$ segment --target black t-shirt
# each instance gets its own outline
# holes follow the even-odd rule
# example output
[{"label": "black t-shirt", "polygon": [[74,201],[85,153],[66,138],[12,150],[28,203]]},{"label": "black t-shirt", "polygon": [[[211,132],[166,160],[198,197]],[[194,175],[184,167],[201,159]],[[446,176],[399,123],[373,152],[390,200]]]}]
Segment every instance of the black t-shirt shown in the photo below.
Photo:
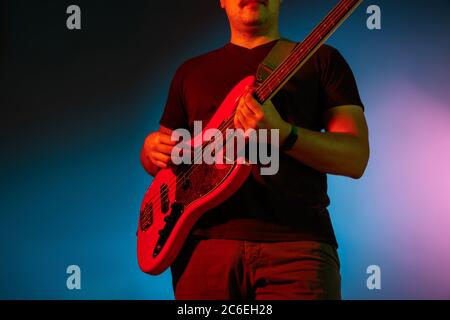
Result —
[{"label": "black t-shirt", "polygon": [[[321,241],[337,245],[327,207],[330,203],[327,193],[327,176],[280,152],[280,164],[278,174],[271,176],[262,176],[263,182],[251,175],[241,188],[229,199],[203,215],[194,228],[193,234],[210,238],[235,239],[254,241],[281,241],[310,240]],[[186,128],[192,131],[194,120],[202,120],[205,125],[215,112],[230,90],[244,77],[255,74],[259,64],[271,50],[277,41],[273,41],[257,47],[249,49],[230,43],[221,48],[186,61],[177,70],[171,84],[167,101],[160,124],[171,129]],[[323,112],[330,108],[343,105],[358,105],[363,107],[352,71],[344,59],[337,50],[324,44],[272,100],[283,119],[297,126],[317,131],[325,129],[322,120]]]}]

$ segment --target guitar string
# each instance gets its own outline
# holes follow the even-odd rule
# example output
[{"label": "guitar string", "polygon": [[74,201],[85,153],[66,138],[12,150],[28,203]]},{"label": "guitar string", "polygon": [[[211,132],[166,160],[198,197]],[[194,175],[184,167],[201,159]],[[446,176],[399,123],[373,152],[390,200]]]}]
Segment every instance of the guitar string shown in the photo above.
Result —
[{"label": "guitar string", "polygon": [[[172,188],[176,184],[178,179],[178,185],[182,185],[190,176],[195,170],[198,167],[195,161],[201,158],[201,155],[194,160],[194,164],[179,177],[178,176],[174,178],[169,182],[167,184],[168,188]],[[293,48],[300,50],[300,47],[307,48],[306,52],[309,52],[311,48],[310,47],[312,40],[319,40],[323,36],[319,30],[321,28],[315,28],[315,31],[306,39],[304,46],[299,46],[299,48]],[[332,18],[334,14],[335,16],[349,9],[346,5],[343,11],[342,8],[338,8],[344,6],[346,0],[344,0],[323,20],[325,21],[330,20],[335,23],[335,18]],[[218,129],[221,131],[230,124],[234,121],[234,114],[236,113],[236,109],[234,111],[228,120],[221,124]],[[158,203],[161,201],[154,201],[159,199],[157,194],[149,201]],[[168,200],[168,195],[160,196],[160,200]],[[280,68],[289,68],[292,64],[287,63]],[[213,143],[212,141],[208,141],[207,146],[211,143]],[[318,38],[316,37],[315,33],[319,33]],[[267,79],[267,81],[273,81],[268,79]],[[310,42],[307,44],[305,43]]]},{"label": "guitar string", "polygon": [[[309,38],[305,43],[306,44],[302,47],[307,49],[306,52],[308,52],[311,48],[311,43],[307,43],[312,41],[313,40],[319,39],[323,37],[322,32],[319,28],[315,28],[315,29]],[[324,20],[324,21],[328,21],[335,22],[334,16],[341,13],[346,10],[341,10],[343,5],[345,5],[346,1],[347,0],[344,0],[339,3],[336,7]],[[281,69],[291,68],[293,63],[295,64],[295,62],[292,62],[290,64],[288,63],[281,66]],[[262,90],[262,93],[268,93],[266,92],[272,88],[267,88],[266,91]],[[296,48],[300,52],[301,52],[300,48]],[[270,76],[268,80],[269,82],[270,85]],[[319,37],[317,37],[317,33],[319,33]],[[269,74],[273,76],[274,73]],[[182,178],[183,177],[178,177],[178,179]],[[260,88],[264,86],[262,84],[262,86]],[[343,8],[346,9],[348,8]],[[232,120],[231,118],[230,121]]]},{"label": "guitar string", "polygon": [[[344,12],[349,9],[348,7],[343,5],[348,1],[342,0],[332,11],[307,38],[303,43],[304,44],[294,48],[293,56],[300,52],[300,49],[308,48],[304,52],[309,52],[314,46],[310,49],[312,40],[316,41],[321,39],[323,37],[322,33],[318,27],[326,21],[336,22],[335,19],[337,17],[331,18]],[[176,185],[176,189],[188,179],[198,166],[195,161],[200,159],[203,156],[201,155],[195,159],[193,164],[180,176],[176,176],[166,184],[169,189]],[[229,119],[221,124],[218,128],[220,131],[228,129],[227,126],[233,123],[236,110],[234,110]],[[292,66],[296,64],[295,61],[287,61],[291,59],[286,59],[280,67],[280,70],[286,71],[285,68],[292,68]],[[159,196],[161,200],[168,200],[168,195],[162,196],[156,195],[148,201],[159,203],[158,198]],[[266,80],[266,85],[267,87],[274,78],[270,79],[274,72],[272,72]],[[263,88],[261,93],[265,93],[269,92],[274,88],[270,88],[265,89]],[[214,141],[209,141],[205,144],[207,146]],[[300,61],[305,58],[300,56],[301,57]],[[263,87],[263,83],[260,88]],[[159,208],[156,205],[155,208]],[[278,81],[278,76],[276,80]]]},{"label": "guitar string", "polygon": [[[322,33],[319,28],[315,28],[315,31],[307,38],[310,38],[305,40],[305,44],[302,49],[307,48],[306,52],[309,52],[311,48],[311,40],[315,40],[319,39],[319,41],[322,36],[323,37]],[[333,18],[332,17],[345,11],[348,9],[346,5],[343,11],[341,7],[345,5],[346,1],[347,0],[344,0],[340,2],[340,3],[324,20],[324,22],[327,21],[335,22],[335,19]],[[173,181],[179,180],[179,184],[182,184],[187,176],[192,174],[193,170],[197,167],[194,167],[195,163],[195,161],[199,159],[199,157],[195,159],[194,160],[194,165],[184,172],[180,177],[176,177],[170,182],[167,184],[171,184],[170,187],[173,187]],[[280,70],[292,67],[293,63],[295,66],[295,62],[289,60],[287,64],[286,62],[283,66],[282,65]],[[230,124],[230,123],[233,119],[233,115],[229,118],[230,119],[221,125],[222,126],[221,130],[222,130],[224,126]],[[267,88],[265,92],[263,88],[262,93],[266,92],[267,94],[267,90],[271,91],[271,88]],[[315,33],[319,33],[319,37],[317,38]],[[269,82],[274,80],[267,79],[268,83],[269,85]],[[293,50],[298,49],[299,53],[300,51],[300,45],[299,48],[296,48]],[[157,199],[158,195],[154,197]],[[301,61],[304,58],[302,57],[303,58],[299,60]],[[271,73],[272,76],[275,73]],[[306,44],[308,41],[310,43]],[[218,130],[221,127],[219,126]],[[318,25],[320,26],[322,23]],[[235,114],[235,112],[232,113]]]},{"label": "guitar string", "polygon": [[[306,44],[311,37],[313,40],[317,40],[315,33],[319,33],[319,40],[324,36],[331,31],[331,29],[327,32],[323,32],[320,27],[323,26],[324,28],[327,24],[327,22],[331,22],[331,26],[336,22],[342,19],[336,19],[339,15],[353,7],[359,1],[349,0],[342,0],[328,15],[328,16],[324,18],[323,22],[319,24],[311,34],[304,42],[305,45],[299,45],[294,48],[293,53],[290,57],[284,60],[278,69],[279,71],[271,73],[268,78],[266,84],[257,89],[260,91],[255,93],[262,94],[266,95],[266,99],[269,96],[273,88],[270,85],[274,82],[276,86],[278,84],[275,82],[280,82],[278,77],[282,75],[281,79],[286,76],[281,72],[289,71],[289,67],[290,68],[297,63],[291,58],[301,52],[306,46]],[[310,48],[308,47],[304,52],[308,53]],[[302,58],[296,60],[301,61],[304,57],[300,56]]]},{"label": "guitar string", "polygon": [[[316,41],[317,38],[315,33],[319,33],[319,39],[331,31],[331,29],[326,32],[322,33],[320,26],[325,26],[327,22],[331,22],[331,25],[339,20],[343,20],[342,19],[345,15],[341,17],[341,19],[337,19],[340,14],[347,11],[354,6],[355,6],[358,1],[350,0],[351,2],[343,0],[329,13],[327,17],[324,18],[322,23],[319,24],[307,39],[303,43],[304,45],[300,45],[295,47],[293,51],[293,55],[291,57],[296,55],[302,51],[306,47],[306,44],[310,39]],[[273,89],[270,85],[275,81],[279,81],[278,75],[277,72],[272,72],[268,77],[266,86],[262,85],[259,89],[261,94],[265,94],[267,98],[272,90]],[[283,61],[279,69],[280,70],[278,73],[285,72],[287,68],[291,68],[292,64],[296,65],[296,61],[288,58]],[[304,57],[298,60],[301,61]],[[308,49],[306,52],[310,51]]]},{"label": "guitar string", "polygon": [[[335,16],[341,13],[346,10],[341,10],[343,5],[345,4],[346,0],[344,0],[339,3],[336,7],[324,20],[325,21],[330,20],[335,23],[335,19],[332,17]],[[317,39],[317,33],[321,33],[320,28],[315,28],[315,29],[309,38],[305,43],[309,41]],[[286,64],[280,68],[285,69],[291,67],[292,64],[291,62],[291,65],[287,64]],[[308,45],[303,46],[308,48],[309,52],[311,44]],[[322,37],[324,35],[319,34],[319,37]],[[231,117],[230,121],[234,120]],[[271,73],[272,76],[275,73]],[[348,8],[343,8],[346,9]]]}]

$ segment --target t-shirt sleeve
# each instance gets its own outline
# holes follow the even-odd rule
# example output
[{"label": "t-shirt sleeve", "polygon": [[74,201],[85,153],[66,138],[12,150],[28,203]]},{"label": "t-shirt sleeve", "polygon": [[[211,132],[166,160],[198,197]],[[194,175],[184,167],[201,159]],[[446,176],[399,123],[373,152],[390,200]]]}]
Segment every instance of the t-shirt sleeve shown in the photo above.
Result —
[{"label": "t-shirt sleeve", "polygon": [[169,91],[163,113],[160,119],[159,124],[170,129],[174,130],[180,128],[188,128],[187,119],[183,87],[183,77],[182,68],[180,67],[176,72],[171,82]]},{"label": "t-shirt sleeve", "polygon": [[354,75],[349,65],[339,51],[331,47],[326,47],[324,51],[325,53],[321,59],[320,63],[321,67],[321,86],[323,94],[323,106],[324,110],[335,107],[345,105],[354,105],[361,106],[364,111],[364,106],[361,100]]}]

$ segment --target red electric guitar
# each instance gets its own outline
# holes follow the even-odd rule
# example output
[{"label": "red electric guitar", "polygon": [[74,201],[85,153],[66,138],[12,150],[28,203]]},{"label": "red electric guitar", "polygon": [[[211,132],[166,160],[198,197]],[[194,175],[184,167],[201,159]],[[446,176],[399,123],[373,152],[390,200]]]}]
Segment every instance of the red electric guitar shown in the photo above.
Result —
[{"label": "red electric guitar", "polygon": [[[143,272],[155,275],[161,273],[171,265],[196,221],[207,211],[218,205],[227,199],[240,188],[251,172],[251,165],[236,161],[232,164],[210,165],[206,163],[174,166],[159,171],[146,192],[141,205],[137,236],[137,252],[139,265]],[[339,26],[358,6],[363,0],[341,0],[336,6],[302,43],[297,44],[288,56],[254,91],[255,98],[261,103],[273,97]],[[229,128],[233,128],[233,120],[237,103],[248,86],[254,85],[255,77],[249,75],[235,86],[222,103],[201,134],[190,141],[190,145],[196,146],[204,131],[210,128],[215,128],[224,132]]]}]

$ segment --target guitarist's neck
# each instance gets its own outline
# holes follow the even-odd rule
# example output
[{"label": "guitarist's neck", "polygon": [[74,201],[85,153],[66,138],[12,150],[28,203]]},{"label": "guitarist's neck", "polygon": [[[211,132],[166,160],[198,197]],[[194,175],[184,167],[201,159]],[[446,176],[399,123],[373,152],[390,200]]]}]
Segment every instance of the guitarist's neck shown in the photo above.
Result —
[{"label": "guitarist's neck", "polygon": [[231,38],[230,42],[236,45],[250,49],[281,38],[277,26],[273,27],[267,30],[263,30],[251,29],[243,31],[239,30],[235,30],[231,29]]}]

